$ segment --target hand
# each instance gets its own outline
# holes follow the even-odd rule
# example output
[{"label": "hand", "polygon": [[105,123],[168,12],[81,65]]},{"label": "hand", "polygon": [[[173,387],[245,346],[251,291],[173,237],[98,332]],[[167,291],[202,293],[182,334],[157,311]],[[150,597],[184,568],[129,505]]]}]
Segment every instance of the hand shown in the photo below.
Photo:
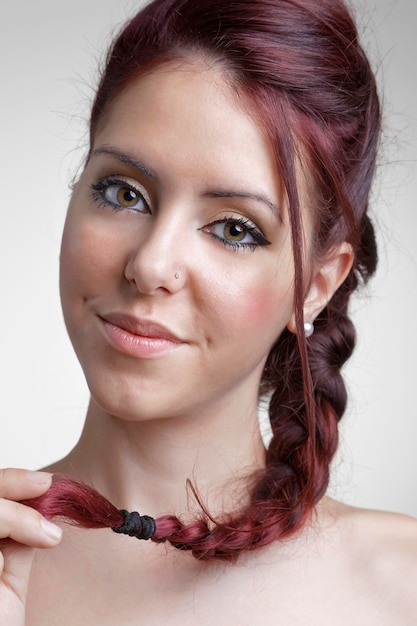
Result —
[{"label": "hand", "polygon": [[56,546],[60,541],[62,534],[61,529],[47,520],[32,508],[22,505],[18,501],[39,496],[49,489],[52,479],[52,475],[45,472],[33,472],[15,469],[2,469],[0,475],[0,623],[9,626],[25,626],[25,608],[30,572],[36,548],[46,548]]}]

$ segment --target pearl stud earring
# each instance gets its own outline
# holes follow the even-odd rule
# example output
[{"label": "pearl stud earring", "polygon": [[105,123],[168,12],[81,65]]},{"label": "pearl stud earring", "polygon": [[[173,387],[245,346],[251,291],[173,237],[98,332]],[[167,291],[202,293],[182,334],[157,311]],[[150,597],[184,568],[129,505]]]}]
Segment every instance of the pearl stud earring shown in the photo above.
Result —
[{"label": "pearl stud earring", "polygon": [[306,338],[311,337],[311,336],[314,332],[314,324],[310,322],[305,322],[304,324],[304,328],[305,336]]}]

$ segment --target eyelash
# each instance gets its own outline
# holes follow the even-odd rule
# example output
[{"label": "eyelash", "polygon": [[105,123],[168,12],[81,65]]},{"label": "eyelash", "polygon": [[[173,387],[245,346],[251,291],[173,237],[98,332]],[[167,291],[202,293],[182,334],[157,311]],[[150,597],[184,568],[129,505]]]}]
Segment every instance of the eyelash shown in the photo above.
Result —
[{"label": "eyelash", "polygon": [[[95,184],[91,184],[90,187],[93,191],[92,196],[93,200],[101,207],[110,206],[115,212],[129,210],[135,212],[142,213],[149,210],[149,204],[144,195],[138,188],[124,180],[109,176]],[[139,210],[133,207],[125,206],[118,204],[107,197],[106,194],[111,188],[118,188],[133,192],[137,197],[137,202],[141,201],[143,203],[145,210]]]},{"label": "eyelash", "polygon": [[[254,251],[259,246],[265,246],[270,245],[271,242],[267,240],[257,227],[252,222],[245,218],[225,217],[224,218],[214,221],[199,230],[201,230],[216,239],[222,242],[225,247],[230,248],[236,251],[245,248]],[[242,227],[246,232],[246,234],[250,234],[254,240],[253,242],[247,242],[231,241],[221,237],[214,233],[206,230],[219,224],[229,224],[233,226],[237,225]]]}]

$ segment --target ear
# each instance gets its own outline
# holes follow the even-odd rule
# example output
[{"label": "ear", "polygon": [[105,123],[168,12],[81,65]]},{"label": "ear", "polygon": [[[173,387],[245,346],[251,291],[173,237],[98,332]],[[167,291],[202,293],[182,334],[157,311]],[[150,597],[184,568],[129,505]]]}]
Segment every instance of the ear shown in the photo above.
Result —
[{"label": "ear", "polygon": [[[353,252],[350,244],[345,242],[331,249],[319,266],[315,268],[304,303],[304,318],[306,322],[314,322],[315,319],[325,307],[335,292],[346,278],[352,266],[353,260]],[[288,330],[295,334],[296,331],[295,317],[293,313],[287,325]]]}]

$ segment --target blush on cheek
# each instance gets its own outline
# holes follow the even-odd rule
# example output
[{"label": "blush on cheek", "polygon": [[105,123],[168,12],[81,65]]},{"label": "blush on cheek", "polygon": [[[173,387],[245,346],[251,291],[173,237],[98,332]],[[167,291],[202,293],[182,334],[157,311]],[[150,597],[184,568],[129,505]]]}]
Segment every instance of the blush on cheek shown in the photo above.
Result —
[{"label": "blush on cheek", "polygon": [[292,308],[292,299],[288,293],[279,298],[276,289],[268,288],[262,288],[254,289],[245,295],[238,308],[237,314],[243,323],[246,323],[248,327],[255,326],[261,324],[271,328],[275,327],[279,333],[281,329],[280,326],[284,327],[290,317]]}]

